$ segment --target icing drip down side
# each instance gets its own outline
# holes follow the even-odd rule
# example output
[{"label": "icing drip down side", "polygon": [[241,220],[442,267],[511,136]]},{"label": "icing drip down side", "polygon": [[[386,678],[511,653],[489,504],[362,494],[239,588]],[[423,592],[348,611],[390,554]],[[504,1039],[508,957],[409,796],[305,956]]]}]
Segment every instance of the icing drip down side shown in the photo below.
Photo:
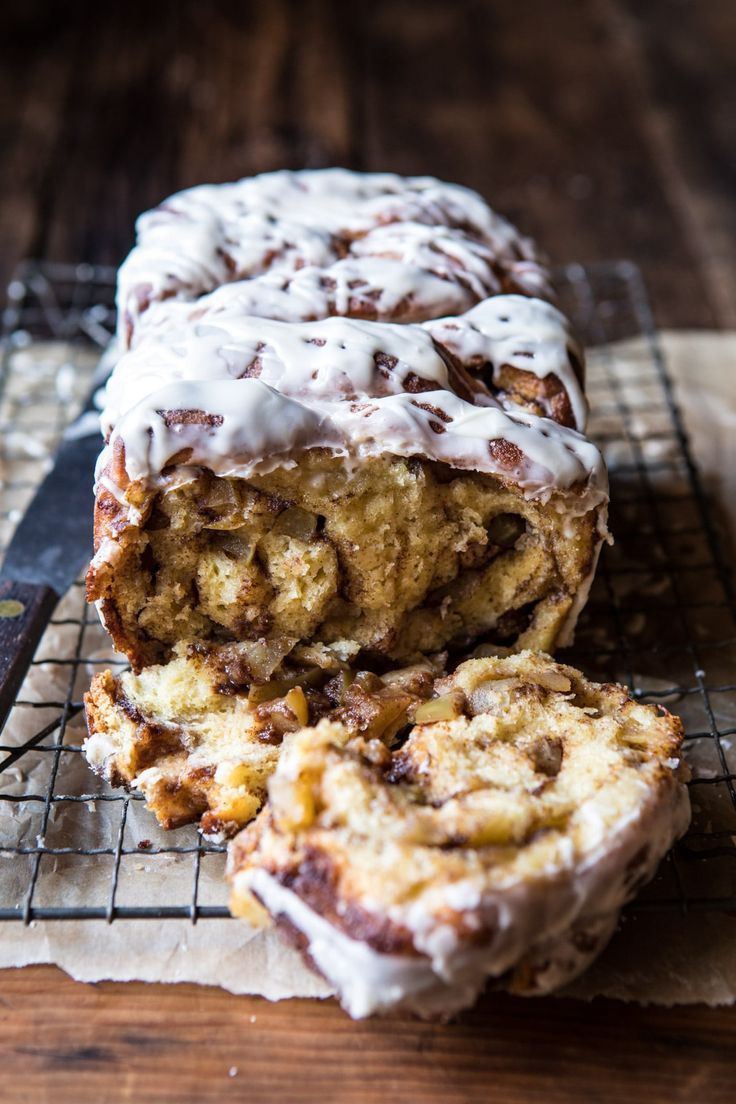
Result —
[{"label": "icing drip down side", "polygon": [[531,373],[541,380],[554,377],[562,384],[571,408],[573,427],[583,433],[587,424],[588,408],[581,381],[584,355],[563,314],[546,301],[515,295],[489,297],[458,318],[445,318],[425,323],[424,328],[469,371],[483,374],[490,369],[494,384],[503,387],[503,369],[507,367]]},{"label": "icing drip down side", "polygon": [[[584,357],[562,313],[545,301],[510,295],[486,300],[461,316],[420,325],[379,324],[352,319],[333,318],[311,323],[292,324],[251,317],[234,308],[184,325],[169,335],[150,339],[123,357],[108,383],[102,425],[106,438],[126,411],[161,386],[176,382],[257,378],[289,397],[338,400],[441,389],[454,390],[475,403],[511,405],[504,391],[505,375],[509,370],[543,381],[553,379],[566,399],[573,428],[584,431],[588,408],[578,376]],[[554,412],[540,396],[541,412],[554,417]]]},{"label": "icing drip down side", "polygon": [[606,498],[606,479],[602,460],[596,447],[580,434],[523,411],[510,413],[496,406],[474,406],[446,389],[417,394],[403,393],[354,402],[292,399],[257,379],[206,381],[192,380],[159,388],[133,408],[119,423],[103,456],[102,468],[120,441],[124,446],[127,479],[153,486],[172,463],[207,467],[218,475],[244,478],[295,463],[295,453],[308,448],[325,448],[337,455],[360,458],[386,454],[440,461],[459,469],[496,474],[517,484],[530,496],[543,497],[580,486],[586,490],[581,505],[585,511]]},{"label": "icing drip down side", "polygon": [[[606,475],[598,450],[578,432],[524,409],[456,366],[465,358],[491,358],[492,376],[515,360],[539,375],[550,372],[563,379],[578,419],[584,419],[585,403],[569,357],[569,336],[561,314],[544,302],[509,296],[478,305],[468,316],[439,322],[435,328],[457,355],[434,339],[429,327],[395,325],[337,318],[297,325],[234,315],[188,325],[174,343],[148,341],[120,361],[110,382],[103,426],[110,437],[99,470],[106,486],[121,499],[129,480],[151,486],[186,477],[186,466],[204,466],[218,474],[244,478],[295,463],[296,453],[307,448],[324,448],[340,456],[360,458],[385,454],[441,461],[459,469],[495,474],[520,486],[526,495],[548,498],[554,491],[575,491],[575,509],[583,513],[606,498]],[[166,469],[177,465],[175,476]]]}]

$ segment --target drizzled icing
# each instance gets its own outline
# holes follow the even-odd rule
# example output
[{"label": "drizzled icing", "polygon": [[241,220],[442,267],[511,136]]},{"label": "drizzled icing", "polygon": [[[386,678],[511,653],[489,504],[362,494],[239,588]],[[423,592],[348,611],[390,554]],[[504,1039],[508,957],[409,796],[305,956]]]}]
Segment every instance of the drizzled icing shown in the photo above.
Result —
[{"label": "drizzled icing", "polygon": [[541,300],[515,295],[493,297],[480,303],[459,318],[445,318],[424,324],[427,331],[468,369],[490,365],[496,383],[502,367],[508,365],[543,379],[553,374],[563,384],[572,408],[576,428],[582,432],[586,426],[588,409],[582,386],[575,370],[575,364],[582,367],[583,353],[560,311],[550,304]]},{"label": "drizzled icing", "polygon": [[218,474],[244,477],[294,463],[301,449],[326,448],[336,455],[358,458],[385,454],[442,461],[460,469],[493,473],[518,484],[526,494],[548,498],[553,492],[575,490],[563,508],[583,512],[606,498],[606,479],[599,453],[583,436],[558,422],[584,429],[587,408],[577,373],[583,357],[561,313],[535,294],[548,295],[547,275],[529,244],[473,191],[429,178],[404,178],[391,174],[360,174],[337,170],[272,173],[226,185],[197,187],[178,194],[139,218],[137,244],[119,272],[118,295],[123,340],[136,344],[119,362],[108,385],[103,429],[110,442],[100,461],[100,480],[123,501],[129,479],[153,487],[184,478],[193,466],[206,466]]},{"label": "drizzled icing", "polygon": [[[290,324],[246,316],[233,308],[203,317],[153,341],[153,336],[136,349],[125,355],[108,383],[102,429],[107,437],[123,413],[157,388],[175,381],[233,379],[255,376],[287,396],[329,399],[371,397],[417,390],[456,389],[449,375],[447,351],[470,372],[489,371],[495,383],[506,364],[543,379],[552,374],[565,387],[578,430],[584,430],[588,406],[572,364],[583,356],[561,312],[544,301],[511,295],[486,300],[462,316],[419,325],[378,324],[361,320],[333,318],[311,323]],[[478,381],[475,402],[483,406],[494,401],[484,384]]]},{"label": "drizzled icing", "polygon": [[[193,380],[156,389],[123,417],[110,442],[124,441],[126,473],[132,481],[152,482],[183,449],[192,450],[185,463],[209,468],[217,474],[243,478],[294,462],[294,452],[309,448],[327,448],[336,455],[366,457],[387,454],[404,457],[417,455],[462,469],[503,475],[535,498],[587,482],[586,509],[605,496],[605,477],[599,451],[580,434],[521,410],[512,414],[497,406],[477,407],[447,390],[394,394],[358,402],[290,398],[257,379],[210,381]],[[503,441],[514,447],[492,448]]]},{"label": "drizzled icing", "polygon": [[158,387],[173,382],[236,380],[255,376],[284,395],[337,400],[402,392],[412,373],[433,388],[449,388],[448,369],[429,333],[418,326],[406,326],[333,318],[316,323],[292,324],[229,313],[191,325],[169,340],[154,344],[148,341],[124,357],[109,381],[102,427],[106,435],[126,409]]},{"label": "drizzled icing", "polygon": [[[442,461],[460,469],[492,473],[516,483],[527,495],[548,498],[555,490],[579,492],[565,508],[582,513],[606,498],[606,479],[600,453],[583,435],[511,404],[484,387],[471,403],[453,391],[452,361],[425,326],[378,323],[339,318],[298,325],[223,313],[215,319],[188,324],[174,341],[147,341],[119,361],[108,388],[108,405],[102,419],[113,451],[123,442],[127,478],[156,487],[170,463],[207,467],[218,474],[244,478],[295,463],[296,453],[306,448],[326,448],[336,455],[360,458],[385,454]],[[511,296],[498,298],[503,314],[493,309],[487,329],[483,303],[467,316],[435,324],[451,334],[461,359],[464,341],[473,353],[495,358],[520,353],[524,368],[541,372],[553,368],[577,397],[573,402],[584,414],[584,401],[569,361],[567,331],[561,315],[546,304]],[[109,450],[103,454],[100,470],[106,486],[122,498],[122,489],[110,485]],[[535,311],[542,318],[538,359],[534,325]],[[521,331],[512,322],[522,310]]]},{"label": "drizzled icing", "polygon": [[200,308],[208,312],[233,304],[242,312],[296,323],[338,314],[406,322],[459,313],[486,297],[509,289],[531,295],[550,295],[548,276],[530,243],[471,190],[426,177],[404,178],[394,174],[360,174],[341,169],[270,173],[224,185],[204,185],[179,193],[137,220],[137,243],[119,272],[118,301],[121,340],[129,345],[148,329],[167,329]]}]

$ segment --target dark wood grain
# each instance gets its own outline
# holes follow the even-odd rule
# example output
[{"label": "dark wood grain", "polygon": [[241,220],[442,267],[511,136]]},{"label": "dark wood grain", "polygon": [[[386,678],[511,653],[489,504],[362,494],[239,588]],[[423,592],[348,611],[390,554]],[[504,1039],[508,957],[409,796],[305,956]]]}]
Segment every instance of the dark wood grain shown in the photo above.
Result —
[{"label": "dark wood grain", "polygon": [[52,967],[36,967],[4,973],[0,1015],[4,1058],[0,1099],[11,1101],[95,1102],[134,1101],[204,1104],[211,1101],[246,1100],[251,1104],[309,1102],[316,1104],[463,1104],[490,1100],[506,1104],[565,1104],[570,1101],[618,1104],[696,1101],[700,1104],[724,1104],[733,1100],[733,1016],[725,1009],[647,1009],[600,1001],[587,1005],[552,999],[541,1001],[491,995],[451,1025],[427,1024],[403,1016],[358,1023],[350,1022],[332,1002],[293,1001],[277,1004],[190,985],[103,984],[92,986],[75,983]]},{"label": "dark wood grain", "polygon": [[694,257],[705,295],[712,303],[717,321],[723,326],[736,327],[736,17],[736,4],[729,2],[677,2],[658,0],[643,5],[637,0],[599,0],[610,32],[612,48],[629,85],[643,107],[643,127],[662,186],[680,231]]},{"label": "dark wood grain", "polygon": [[0,196],[0,277],[28,251],[55,259],[118,262],[130,245],[134,215],[176,188],[282,166],[345,164],[360,168],[436,173],[475,186],[541,241],[556,261],[632,255],[644,268],[661,322],[672,326],[731,324],[736,320],[736,80],[736,7],[731,0],[647,0],[527,0],[523,5],[496,0],[372,0],[277,0],[213,2],[131,0],[123,6],[71,1],[60,19],[58,6],[33,0],[6,12],[0,43]]},{"label": "dark wood grain", "polygon": [[[118,263],[132,242],[134,215],[179,187],[281,167],[330,165],[433,173],[472,185],[539,239],[556,261],[633,257],[643,267],[660,323],[672,326],[736,325],[736,3],[732,0],[335,0],[127,0],[126,4],[25,2],[3,6],[0,34],[0,282],[22,256]],[[332,1002],[272,1004],[193,986],[77,985],[56,970],[41,967],[3,974],[0,1001],[3,1101],[247,1101],[448,1102],[686,1101],[703,1104],[732,1100],[736,1013],[733,1009],[645,1009],[608,1002],[522,1001],[490,996],[454,1025],[428,1025],[401,1018],[353,1025]]]}]

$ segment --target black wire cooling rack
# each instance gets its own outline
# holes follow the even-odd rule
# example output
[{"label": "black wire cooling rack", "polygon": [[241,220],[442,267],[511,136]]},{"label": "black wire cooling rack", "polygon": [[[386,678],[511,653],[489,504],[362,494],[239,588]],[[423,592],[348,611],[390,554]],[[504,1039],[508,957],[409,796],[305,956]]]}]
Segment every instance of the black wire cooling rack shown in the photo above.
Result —
[{"label": "black wire cooling rack", "polygon": [[[630,910],[736,910],[736,590],[725,558],[717,516],[702,489],[639,270],[627,261],[588,266],[570,265],[557,274],[562,303],[589,348],[588,389],[592,410],[590,433],[605,452],[611,473],[613,547],[606,548],[573,648],[565,656],[593,677],[627,682],[638,699],[665,704],[684,717],[694,816],[691,830],[664,862],[657,876]],[[84,732],[81,697],[94,670],[122,661],[111,654],[78,582],[59,607],[0,740],[0,920],[203,918],[227,916],[222,875],[223,847],[204,841],[193,828],[160,832],[138,796],[112,790],[87,769],[80,751]],[[26,262],[11,283],[4,317],[0,392],[0,544],[6,544],[65,427],[80,409],[114,325],[114,270],[95,267]]]}]

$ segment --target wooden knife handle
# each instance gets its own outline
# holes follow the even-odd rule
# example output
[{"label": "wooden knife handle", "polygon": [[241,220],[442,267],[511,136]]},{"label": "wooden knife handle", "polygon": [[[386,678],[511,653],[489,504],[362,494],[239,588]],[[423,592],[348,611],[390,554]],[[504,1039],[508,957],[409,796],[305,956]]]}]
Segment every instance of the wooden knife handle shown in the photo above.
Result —
[{"label": "wooden knife handle", "polygon": [[0,730],[3,727],[42,635],[58,602],[58,597],[54,590],[45,585],[22,583],[0,580]]}]

